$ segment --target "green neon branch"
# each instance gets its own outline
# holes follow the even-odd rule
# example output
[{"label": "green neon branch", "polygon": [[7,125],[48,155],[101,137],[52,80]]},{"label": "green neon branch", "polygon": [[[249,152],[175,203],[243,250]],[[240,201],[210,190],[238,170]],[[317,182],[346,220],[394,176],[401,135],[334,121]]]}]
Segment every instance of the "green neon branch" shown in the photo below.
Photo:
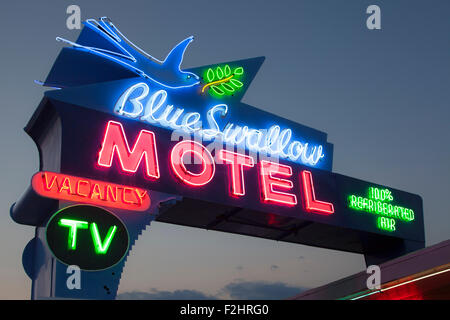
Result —
[{"label": "green neon branch", "polygon": [[202,88],[202,92],[203,94],[207,88],[210,94],[217,97],[232,95],[244,85],[240,80],[236,79],[244,74],[244,69],[241,67],[237,67],[232,71],[229,65],[222,66],[217,66],[214,70],[213,68],[209,68],[205,71],[203,79],[205,80],[205,84]]}]

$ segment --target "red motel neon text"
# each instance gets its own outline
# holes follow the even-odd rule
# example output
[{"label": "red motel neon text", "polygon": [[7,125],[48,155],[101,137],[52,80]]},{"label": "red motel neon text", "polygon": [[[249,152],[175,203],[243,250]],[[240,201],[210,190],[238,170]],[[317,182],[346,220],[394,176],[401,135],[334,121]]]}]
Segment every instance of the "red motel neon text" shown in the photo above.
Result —
[{"label": "red motel neon text", "polygon": [[307,211],[316,212],[322,214],[328,215],[334,213],[334,207],[332,203],[317,200],[315,196],[312,173],[306,170],[302,170],[302,177],[304,192],[305,208]]},{"label": "red motel neon text", "polygon": [[229,171],[231,179],[231,194],[236,197],[245,196],[245,186],[244,175],[243,171],[244,167],[248,168],[254,166],[254,160],[252,157],[245,155],[225,150],[220,150],[219,155],[220,159],[231,166]]},{"label": "red motel neon text", "polygon": [[101,181],[44,171],[36,173],[32,179],[32,184],[33,190],[42,196],[55,199],[86,203],[135,211],[144,211],[150,208],[150,198],[147,191],[139,188],[120,185]]},{"label": "red motel neon text", "polygon": [[[215,173],[215,167],[214,160],[211,154],[204,146],[197,142],[186,140],[178,143],[173,147],[170,158],[170,162],[174,173],[185,183],[192,186],[203,186],[210,182]],[[190,155],[195,157],[201,161],[203,170],[199,173],[194,173],[188,170],[185,165],[183,159],[185,155]]]},{"label": "red motel neon text", "polygon": [[[147,130],[141,130],[131,150],[121,122],[109,121],[106,128],[102,146],[99,153],[98,164],[103,167],[111,167],[115,154],[123,171],[135,173],[144,158],[145,172],[148,178],[159,179],[160,175],[155,134]],[[170,152],[170,166],[174,174],[182,183],[194,187],[206,186],[214,177],[216,171],[214,159],[209,150],[200,143],[189,140],[184,140],[177,143]],[[293,171],[291,166],[263,160],[258,163],[258,173],[260,178],[261,194],[261,202],[278,205],[291,206],[298,206],[297,195],[293,193],[294,186],[292,181]],[[234,197],[244,197],[246,193],[245,186],[245,170],[255,166],[255,161],[253,157],[246,155],[225,150],[219,150],[218,156],[225,164],[229,173],[230,195]],[[325,215],[334,214],[334,207],[332,203],[316,199],[312,173],[307,170],[303,170],[300,175],[303,202],[305,211]],[[197,159],[195,163],[201,163],[202,168],[201,172],[192,172],[185,165],[185,156]]]},{"label": "red motel neon text", "polygon": [[116,152],[120,160],[122,170],[133,173],[135,173],[142,159],[145,158],[146,168],[146,173],[148,177],[158,179],[159,177],[159,168],[155,142],[155,136],[153,132],[145,130],[141,131],[136,141],[132,150],[130,150],[122,125],[119,122],[109,121],[107,126],[98,160],[98,165],[106,167],[110,167],[112,162],[113,157]]},{"label": "red motel neon text", "polygon": [[290,206],[295,206],[297,203],[297,196],[291,193],[274,190],[274,187],[280,189],[288,191],[293,189],[293,184],[291,180],[275,177],[274,175],[282,176],[287,178],[292,176],[292,168],[289,166],[267,161],[260,161],[260,176],[262,188],[262,192],[263,200],[266,202],[278,203],[283,204]]}]

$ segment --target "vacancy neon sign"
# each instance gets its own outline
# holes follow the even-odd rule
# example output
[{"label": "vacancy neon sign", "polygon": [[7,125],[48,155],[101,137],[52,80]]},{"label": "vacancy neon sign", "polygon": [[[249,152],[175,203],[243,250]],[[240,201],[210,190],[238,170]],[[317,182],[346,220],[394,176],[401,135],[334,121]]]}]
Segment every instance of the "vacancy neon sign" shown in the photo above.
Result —
[{"label": "vacancy neon sign", "polygon": [[90,179],[77,177],[59,173],[44,171],[35,174],[32,179],[32,184],[33,190],[42,196],[54,199],[85,203],[135,211],[145,211],[149,209],[151,201],[147,191],[143,189]]},{"label": "vacancy neon sign", "polygon": [[[307,170],[295,173],[291,166],[264,160],[257,163],[252,156],[221,149],[215,151],[218,157],[227,168],[230,196],[240,198],[246,197],[246,170],[257,166],[259,179],[261,202],[291,207],[299,205],[301,198],[305,211],[327,215],[334,214],[334,207],[332,203],[320,200],[316,198],[312,173]],[[134,142],[130,143],[125,134],[122,123],[114,121],[109,121],[106,126],[101,149],[98,154],[98,159],[97,163],[100,167],[111,168],[114,160],[119,163],[119,170],[130,173],[135,173],[142,163],[144,167],[144,175],[152,181],[161,179],[158,158],[157,138],[154,132],[147,130],[141,130]],[[216,171],[216,163],[210,151],[200,143],[189,140],[184,140],[177,143],[170,149],[169,156],[170,168],[176,178],[188,187],[197,188],[208,185],[214,178]],[[299,174],[301,183],[301,195],[293,192],[294,186],[292,179],[295,174]],[[188,165],[193,162],[202,168],[199,170],[194,170]]]}]

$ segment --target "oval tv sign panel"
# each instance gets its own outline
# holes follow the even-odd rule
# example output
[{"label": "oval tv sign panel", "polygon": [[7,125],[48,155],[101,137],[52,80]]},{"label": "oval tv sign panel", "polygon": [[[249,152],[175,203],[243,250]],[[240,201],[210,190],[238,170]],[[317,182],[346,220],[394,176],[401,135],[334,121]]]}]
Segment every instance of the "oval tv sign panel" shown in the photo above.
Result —
[{"label": "oval tv sign panel", "polygon": [[88,205],[74,205],[62,209],[56,212],[49,221],[46,228],[46,233],[47,243],[54,256],[63,263],[69,265],[78,265],[80,269],[93,271],[106,269],[113,266],[122,260],[129,248],[129,236],[126,228],[122,221],[109,211],[99,207]]}]

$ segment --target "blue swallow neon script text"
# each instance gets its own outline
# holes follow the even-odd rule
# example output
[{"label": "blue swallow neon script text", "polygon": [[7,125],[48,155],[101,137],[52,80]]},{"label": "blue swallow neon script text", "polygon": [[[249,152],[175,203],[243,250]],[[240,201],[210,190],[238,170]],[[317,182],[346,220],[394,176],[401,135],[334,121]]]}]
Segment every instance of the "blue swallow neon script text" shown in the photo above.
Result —
[{"label": "blue swallow neon script text", "polygon": [[168,93],[164,90],[158,90],[150,94],[150,89],[146,83],[141,82],[133,85],[124,91],[116,103],[114,109],[116,114],[174,130],[182,130],[188,133],[200,134],[205,140],[220,139],[225,143],[240,146],[244,145],[250,151],[267,154],[311,166],[315,166],[324,156],[322,145],[311,145],[307,142],[302,142],[292,139],[293,135],[292,130],[288,128],[283,129],[278,125],[273,125],[265,129],[254,129],[244,125],[237,125],[233,123],[228,123],[224,126],[219,125],[220,117],[224,117],[228,112],[228,106],[224,104],[213,105],[206,113],[207,128],[203,128],[201,114],[197,112],[185,112],[184,108],[179,108],[167,103]]}]

